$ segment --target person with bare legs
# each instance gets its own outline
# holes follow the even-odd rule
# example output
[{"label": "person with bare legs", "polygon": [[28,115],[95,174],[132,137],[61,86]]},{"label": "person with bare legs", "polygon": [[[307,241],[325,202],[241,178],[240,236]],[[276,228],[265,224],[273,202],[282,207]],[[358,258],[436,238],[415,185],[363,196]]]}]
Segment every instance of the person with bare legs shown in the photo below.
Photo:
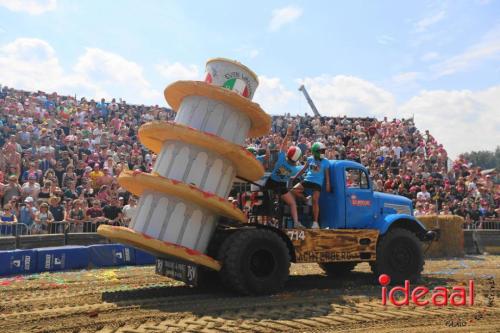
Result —
[{"label": "person with bare legs", "polygon": [[297,207],[295,199],[289,191],[287,184],[291,177],[298,173],[301,168],[297,163],[302,154],[300,148],[294,146],[288,147],[289,138],[295,128],[291,125],[287,130],[286,136],[281,144],[279,154],[278,152],[278,157],[270,176],[267,181],[265,187],[266,189],[270,189],[278,193],[283,201],[290,206],[292,218],[294,222],[294,228],[303,228],[302,224],[298,221]]},{"label": "person with bare legs", "polygon": [[306,163],[294,178],[300,177],[305,171],[306,175],[303,181],[299,183],[293,188],[292,192],[298,199],[306,200],[304,193],[306,191],[312,191],[313,223],[311,227],[313,229],[317,229],[320,227],[318,223],[319,215],[319,198],[324,182],[326,182],[326,191],[330,192],[331,188],[330,184],[329,167],[329,163],[325,156],[326,146],[320,142],[315,142],[311,147],[312,156],[308,158]]}]

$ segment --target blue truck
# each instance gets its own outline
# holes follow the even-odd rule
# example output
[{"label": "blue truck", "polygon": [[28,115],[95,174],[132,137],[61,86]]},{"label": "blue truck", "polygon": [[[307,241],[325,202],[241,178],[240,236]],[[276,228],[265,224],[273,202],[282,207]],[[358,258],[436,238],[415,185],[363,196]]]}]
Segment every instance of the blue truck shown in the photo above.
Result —
[{"label": "blue truck", "polygon": [[[289,276],[290,263],[318,263],[327,275],[339,276],[349,273],[358,263],[365,262],[369,263],[375,276],[386,274],[390,276],[392,282],[401,283],[405,280],[418,281],[424,266],[423,244],[437,239],[439,234],[437,230],[428,230],[413,214],[412,202],[407,198],[375,191],[367,169],[360,164],[352,161],[331,160],[329,170],[332,187],[331,192],[322,191],[320,198],[320,229],[288,229],[284,223],[279,227],[257,223],[238,223],[221,219],[218,227],[210,242],[207,254],[218,261],[221,267],[218,272],[206,267],[187,262],[180,262],[174,258],[158,258],[157,263],[157,273],[181,280],[191,285],[200,285],[214,281],[219,281],[236,292],[249,295],[273,293],[283,288]],[[286,214],[278,219],[286,220]]]}]

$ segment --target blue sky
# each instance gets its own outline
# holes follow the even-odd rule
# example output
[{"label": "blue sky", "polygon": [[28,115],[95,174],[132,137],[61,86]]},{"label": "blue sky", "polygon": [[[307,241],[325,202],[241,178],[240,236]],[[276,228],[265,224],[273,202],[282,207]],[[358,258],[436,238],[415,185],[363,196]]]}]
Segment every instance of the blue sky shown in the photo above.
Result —
[{"label": "blue sky", "polygon": [[246,64],[260,76],[261,84],[255,98],[267,112],[274,114],[311,112],[296,88],[304,82],[320,111],[327,115],[414,117],[421,130],[429,128],[453,155],[472,149],[493,149],[500,141],[500,1],[330,1],[112,1],[0,0],[0,84],[27,89],[38,89],[92,97],[121,97],[130,102],[163,105],[162,91],[166,85],[178,79],[201,79],[206,59],[220,56],[236,59]]}]

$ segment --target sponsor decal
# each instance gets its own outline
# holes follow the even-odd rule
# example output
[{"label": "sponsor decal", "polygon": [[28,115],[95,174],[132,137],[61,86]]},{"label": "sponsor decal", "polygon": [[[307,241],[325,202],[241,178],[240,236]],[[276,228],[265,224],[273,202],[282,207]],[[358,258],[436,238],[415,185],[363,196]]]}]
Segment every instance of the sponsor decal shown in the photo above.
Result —
[{"label": "sponsor decal", "polygon": [[357,196],[355,195],[351,195],[351,202],[352,206],[365,207],[371,206],[371,201],[369,200],[363,200],[357,199]]},{"label": "sponsor decal", "polygon": [[359,259],[359,253],[355,252],[321,252],[307,251],[297,256],[297,262],[328,262],[343,261],[347,261],[355,259]]},{"label": "sponsor decal", "polygon": [[243,96],[244,97],[249,97],[249,91],[247,85],[245,81],[239,78],[231,78],[224,83],[223,87],[227,89],[231,90]]},{"label": "sponsor decal", "polygon": [[46,270],[50,269],[51,265],[51,256],[50,254],[46,254],[45,257],[45,268]]},{"label": "sponsor decal", "polygon": [[25,256],[24,268],[27,272],[30,268],[31,262],[31,257],[29,256]]},{"label": "sponsor decal", "polygon": [[190,285],[196,286],[198,281],[198,267],[195,265],[183,262],[179,260],[173,259],[169,260],[165,259],[157,259],[156,268],[156,273],[167,276],[174,279],[182,281]]},{"label": "sponsor decal", "polygon": [[231,90],[236,92],[244,97],[249,97],[251,88],[252,86],[251,79],[244,74],[236,71],[224,74],[224,78],[225,82],[223,85],[223,87]]}]

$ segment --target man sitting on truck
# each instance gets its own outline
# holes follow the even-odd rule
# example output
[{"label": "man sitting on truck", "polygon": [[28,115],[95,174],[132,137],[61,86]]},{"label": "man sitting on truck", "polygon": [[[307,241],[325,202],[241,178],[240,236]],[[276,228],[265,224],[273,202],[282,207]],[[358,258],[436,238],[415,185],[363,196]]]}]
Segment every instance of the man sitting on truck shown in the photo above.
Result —
[{"label": "man sitting on truck", "polygon": [[312,191],[313,221],[311,228],[314,229],[318,229],[319,227],[318,221],[319,217],[319,199],[323,184],[326,180],[326,191],[330,192],[331,188],[330,186],[329,163],[325,156],[326,146],[320,142],[315,142],[311,147],[312,156],[308,157],[307,162],[294,178],[294,179],[299,177],[307,170],[306,176],[303,181],[299,183],[293,188],[292,193],[297,197],[305,201],[304,192],[308,192]]},{"label": "man sitting on truck", "polygon": [[294,130],[294,125],[288,127],[286,135],[281,144],[276,163],[264,187],[273,191],[278,194],[283,201],[290,206],[291,213],[294,224],[294,228],[304,228],[298,220],[297,208],[295,198],[289,191],[288,184],[289,180],[301,170],[302,166],[298,165],[297,163],[302,155],[300,148],[291,145],[287,150],[289,138],[292,134]]}]

